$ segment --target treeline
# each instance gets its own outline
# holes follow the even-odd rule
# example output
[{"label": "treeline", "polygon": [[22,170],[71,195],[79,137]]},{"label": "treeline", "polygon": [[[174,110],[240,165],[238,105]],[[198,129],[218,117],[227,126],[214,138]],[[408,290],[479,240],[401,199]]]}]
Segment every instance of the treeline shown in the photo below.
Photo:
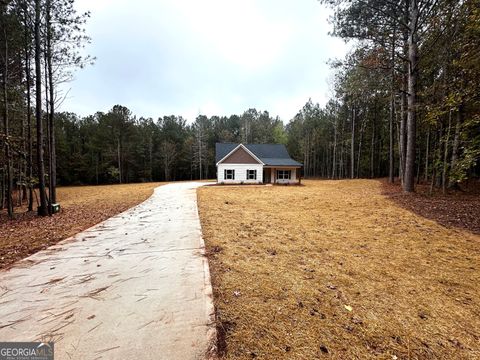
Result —
[{"label": "treeline", "polygon": [[0,70],[1,92],[0,107],[1,111],[0,140],[0,208],[7,208],[8,215],[12,217],[14,205],[28,203],[28,210],[34,210],[37,203],[39,215],[52,214],[56,200],[56,147],[54,125],[55,111],[63,96],[58,90],[58,85],[71,77],[71,71],[76,67],[82,66],[91,60],[87,57],[82,57],[79,52],[82,47],[89,39],[84,35],[83,26],[89,14],[77,14],[73,7],[73,0],[5,0],[0,2]]},{"label": "treeline", "polygon": [[303,159],[306,175],[334,178],[343,178],[388,176],[392,183],[398,175],[405,191],[413,191],[416,182],[423,180],[444,190],[479,172],[478,163],[480,154],[480,0],[455,1],[445,0],[319,0],[333,8],[335,14],[332,18],[333,34],[347,40],[353,40],[354,50],[344,59],[331,64],[336,70],[334,97],[323,110],[309,102],[288,126],[290,150]]},{"label": "treeline", "polygon": [[0,127],[0,208],[12,215],[14,206],[27,204],[30,211],[38,204],[42,216],[52,212],[56,185],[124,183],[128,182],[203,179],[215,177],[215,142],[285,143],[292,157],[303,163],[305,176],[327,178],[388,177],[392,182],[398,177],[405,191],[413,191],[416,183],[422,181],[445,190],[468,178],[479,176],[480,140],[480,0],[451,1],[407,0],[321,0],[334,8],[333,35],[354,41],[355,48],[346,58],[331,63],[335,73],[333,98],[323,107],[309,101],[288,124],[264,111],[250,109],[239,115],[206,117],[200,114],[191,124],[180,116],[164,116],[156,119],[136,117],[125,107],[117,105],[107,112],[81,118],[74,114],[55,111],[63,97],[57,90],[58,84],[69,79],[74,68],[89,63],[91,59],[79,56],[79,51],[88,39],[82,29],[88,14],[75,14],[72,0],[12,0],[0,2],[0,74],[1,88],[0,107],[2,120]]},{"label": "treeline", "polygon": [[181,116],[164,116],[156,119],[136,117],[125,107],[116,104],[108,113],[100,113],[80,119],[75,114],[67,113],[56,114],[57,166],[58,181],[62,184],[96,184],[200,179],[214,178],[216,174],[215,157],[215,142],[267,143],[286,143],[287,139],[281,119],[271,117],[268,112],[249,109],[240,115],[207,117],[200,114],[191,125]]}]

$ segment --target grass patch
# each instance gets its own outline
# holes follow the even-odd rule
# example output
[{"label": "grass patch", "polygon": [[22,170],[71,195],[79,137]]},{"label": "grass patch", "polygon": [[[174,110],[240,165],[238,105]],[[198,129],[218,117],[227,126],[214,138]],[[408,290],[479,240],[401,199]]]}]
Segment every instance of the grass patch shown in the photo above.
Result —
[{"label": "grass patch", "polygon": [[362,180],[342,181],[305,181],[305,187],[205,187],[198,190],[200,217],[209,256],[219,332],[224,337],[225,359],[308,359],[328,357],[338,359],[475,359],[480,357],[480,236],[464,230],[447,228],[402,208],[382,193],[382,185],[379,181]]},{"label": "grass patch", "polygon": [[58,242],[144,201],[153,193],[153,189],[162,183],[142,183],[140,184],[131,184],[96,186],[59,187],[57,191],[58,200],[62,208],[61,212],[51,217],[37,217],[34,212],[27,213],[25,209],[16,209],[17,213],[14,220],[9,220],[4,210],[0,215],[0,268],[3,268],[18,260]]}]

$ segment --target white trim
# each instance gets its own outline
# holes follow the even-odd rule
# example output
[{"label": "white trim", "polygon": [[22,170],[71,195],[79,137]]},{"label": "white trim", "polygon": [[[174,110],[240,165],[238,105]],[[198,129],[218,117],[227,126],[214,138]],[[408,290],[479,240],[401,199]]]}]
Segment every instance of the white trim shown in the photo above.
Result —
[{"label": "white trim", "polygon": [[[277,167],[276,172],[276,179],[279,180],[291,180],[292,176],[292,169],[278,169]],[[288,172],[288,177],[285,177],[285,176]],[[282,173],[282,175],[280,178],[280,173]]]},{"label": "white trim", "polygon": [[[293,184],[298,183],[300,177],[300,173],[297,168],[292,167],[290,168],[277,168],[275,167],[271,169],[271,176],[270,181],[271,183],[280,184]],[[277,171],[280,171],[290,171],[290,179],[279,179],[277,176]]]},{"label": "white trim", "polygon": [[[245,165],[249,165],[253,166],[260,165],[264,166],[262,164],[258,163],[259,164],[255,163],[250,163],[252,164],[244,163],[223,163],[224,166],[225,165],[229,165],[233,166],[242,165],[242,166]],[[222,165],[222,164],[218,164],[221,165]]]},{"label": "white trim", "polygon": [[[249,180],[257,180],[257,169],[247,169],[246,172],[246,179]],[[250,177],[250,176],[249,172],[253,172],[253,176],[255,177],[251,178]]]},{"label": "white trim", "polygon": [[241,143],[237,146],[225,156],[215,164],[218,166],[221,163],[232,154],[239,148],[241,147],[250,155],[260,164],[265,165],[259,158]]},{"label": "white trim", "polygon": [[[235,169],[224,169],[224,179],[227,180],[235,180]],[[228,174],[228,172],[231,172],[231,174]],[[229,177],[230,175],[231,177],[231,178]]]}]

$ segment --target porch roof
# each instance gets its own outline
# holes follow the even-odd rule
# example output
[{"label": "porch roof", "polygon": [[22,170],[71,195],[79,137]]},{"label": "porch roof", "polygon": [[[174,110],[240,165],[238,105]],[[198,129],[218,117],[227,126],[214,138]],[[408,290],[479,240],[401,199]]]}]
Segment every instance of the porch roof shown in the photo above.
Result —
[{"label": "porch roof", "polygon": [[303,165],[302,164],[290,158],[286,159],[270,158],[262,158],[262,160],[265,164],[265,166],[279,166],[300,167]]}]

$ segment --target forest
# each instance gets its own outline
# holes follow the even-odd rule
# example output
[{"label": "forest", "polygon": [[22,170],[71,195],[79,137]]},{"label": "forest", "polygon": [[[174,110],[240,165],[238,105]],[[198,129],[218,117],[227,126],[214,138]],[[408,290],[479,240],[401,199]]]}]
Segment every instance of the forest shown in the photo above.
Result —
[{"label": "forest", "polygon": [[51,214],[56,200],[56,185],[107,184],[215,178],[215,142],[285,143],[292,157],[304,164],[304,176],[312,178],[369,178],[388,177],[390,182],[400,182],[405,192],[414,192],[416,183],[423,182],[444,191],[480,174],[480,0],[451,1],[447,0],[320,0],[332,9],[331,33],[352,44],[352,51],[343,59],[332,59],[330,64],[334,74],[332,98],[323,106],[308,100],[293,119],[280,119],[263,110],[247,109],[243,114],[210,116],[199,115],[196,119],[186,119],[178,115],[159,115],[156,119],[139,117],[122,105],[114,105],[111,110],[81,117],[73,113],[57,111],[65,95],[59,89],[60,84],[70,80],[74,70],[92,64],[94,59],[80,54],[89,40],[83,28],[90,14],[76,14],[72,0],[10,0],[0,2],[0,52],[1,112],[0,139],[0,207],[13,216],[14,207],[27,205],[30,211],[38,207],[40,216]]}]

